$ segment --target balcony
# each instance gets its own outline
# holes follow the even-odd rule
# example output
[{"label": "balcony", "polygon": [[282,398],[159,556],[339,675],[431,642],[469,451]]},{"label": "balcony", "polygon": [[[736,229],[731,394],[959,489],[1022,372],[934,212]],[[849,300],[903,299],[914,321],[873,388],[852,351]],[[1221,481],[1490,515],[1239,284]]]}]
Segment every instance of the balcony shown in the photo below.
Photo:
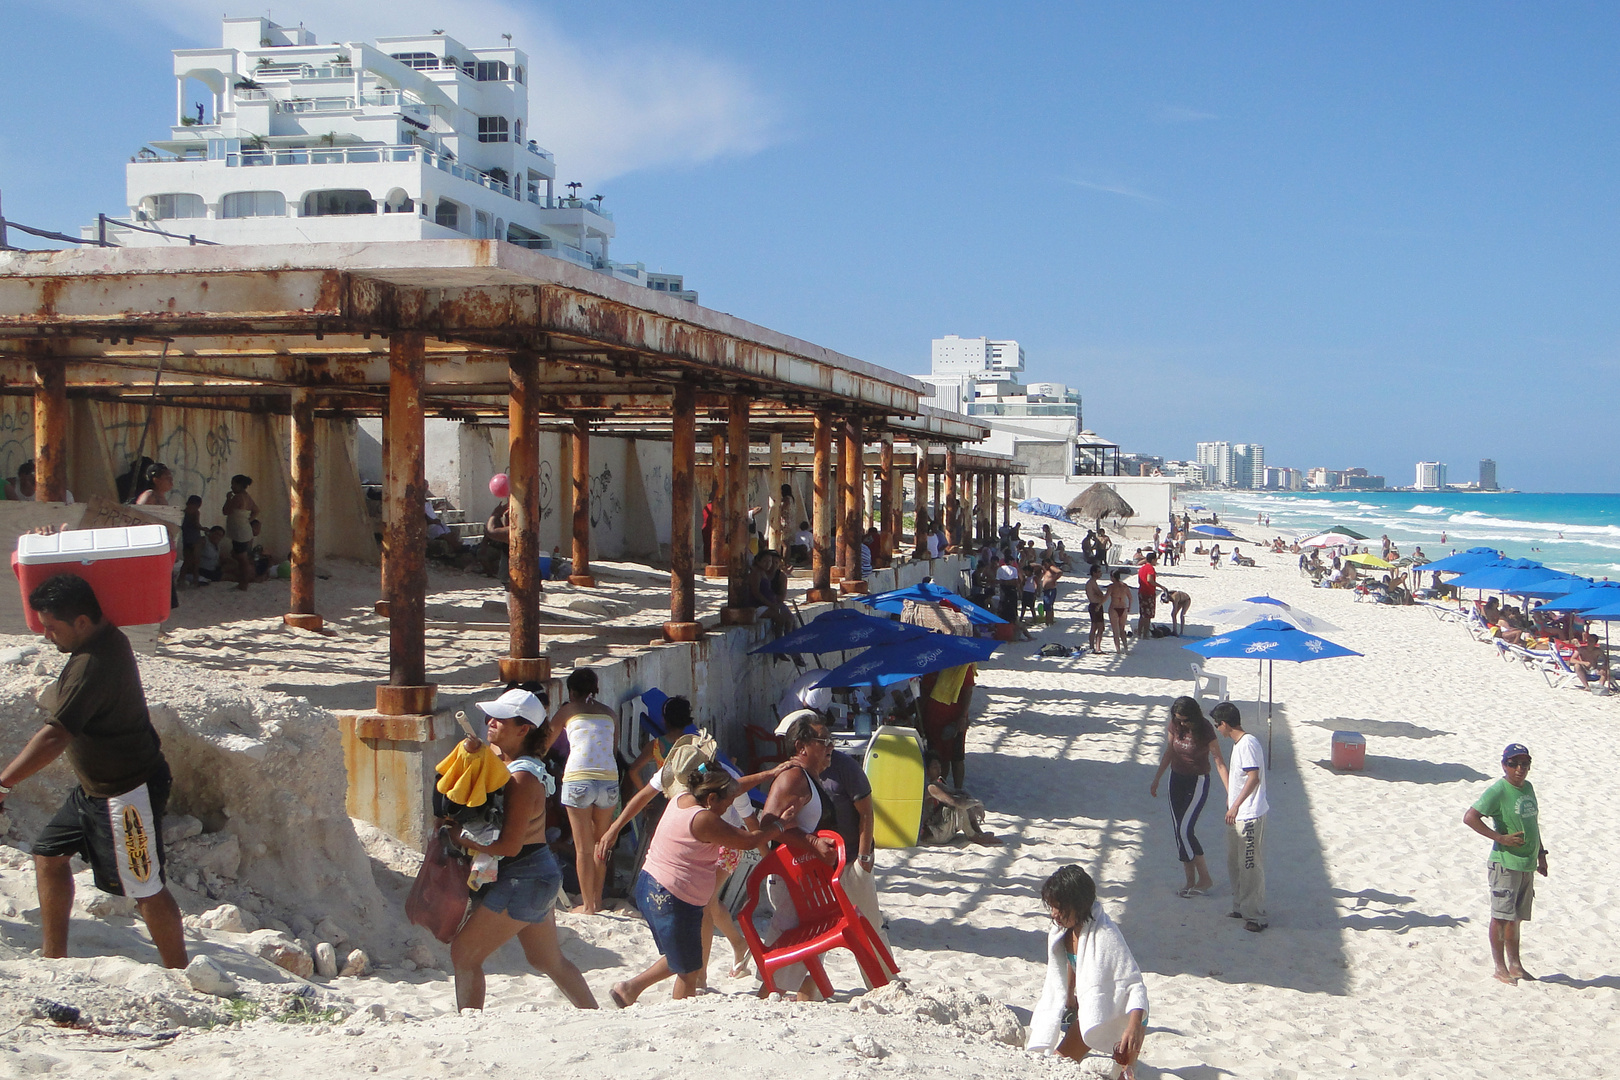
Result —
[{"label": "balcony", "polygon": [[[357,147],[313,147],[246,149],[225,153],[225,166],[248,168],[293,165],[369,164],[421,162],[512,199],[520,200],[521,196],[512,186],[474,168],[457,163],[443,155],[421,146],[385,146],[372,145]],[[204,159],[197,157],[143,158],[142,162],[197,161]]]},{"label": "balcony", "polygon": [[595,200],[585,200],[569,197],[542,197],[535,191],[529,191],[526,201],[546,209],[578,209],[590,212],[608,221],[615,220],[612,213],[603,209]]}]

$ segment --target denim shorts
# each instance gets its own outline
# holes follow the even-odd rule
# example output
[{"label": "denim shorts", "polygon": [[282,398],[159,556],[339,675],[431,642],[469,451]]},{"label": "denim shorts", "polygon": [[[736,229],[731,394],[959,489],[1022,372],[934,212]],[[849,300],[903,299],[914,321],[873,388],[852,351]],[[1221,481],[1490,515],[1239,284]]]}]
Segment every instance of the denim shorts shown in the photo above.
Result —
[{"label": "denim shorts", "polygon": [[614,809],[618,806],[619,784],[618,780],[565,780],[562,786],[561,803],[566,807],[581,809],[596,807]]},{"label": "denim shorts", "polygon": [[475,894],[475,901],[488,909],[524,923],[541,923],[548,919],[562,887],[562,869],[547,845],[541,844],[529,853],[500,859],[497,880]]},{"label": "denim shorts", "polygon": [[635,904],[646,920],[659,953],[667,961],[673,973],[684,974],[700,970],[702,966],[702,931],[703,907],[686,902],[668,891],[644,870],[638,875],[633,894]]}]

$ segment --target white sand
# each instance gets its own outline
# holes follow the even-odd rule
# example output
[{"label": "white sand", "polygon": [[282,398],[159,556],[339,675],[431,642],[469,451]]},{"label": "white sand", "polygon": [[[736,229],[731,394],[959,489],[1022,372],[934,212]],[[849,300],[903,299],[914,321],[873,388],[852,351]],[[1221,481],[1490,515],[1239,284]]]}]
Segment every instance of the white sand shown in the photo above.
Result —
[{"label": "white sand", "polygon": [[[205,1030],[188,1025],[220,1004],[182,991],[146,963],[85,958],[91,951],[151,957],[127,919],[75,918],[75,959],[48,963],[26,953],[39,944],[31,878],[17,857],[0,861],[0,1032],[23,1020],[35,994],[79,1002],[104,1022],[181,1025],[182,1035],[159,1048],[90,1053],[131,1043],[65,1032],[33,1020],[0,1037],[0,1074],[82,1075],[110,1068],[189,1077],[359,1073],[454,1077],[520,1068],[565,1077],[657,1077],[706,1072],[815,1078],[850,1075],[982,1076],[1000,1070],[1076,1075],[1071,1065],[1038,1061],[985,1035],[998,1014],[975,996],[1027,1011],[1041,988],[1044,923],[1036,893],[1046,874],[1069,861],[1088,867],[1144,967],[1153,1008],[1141,1076],[1604,1076],[1620,1058],[1620,906],[1610,907],[1620,850],[1612,819],[1613,730],[1620,701],[1556,689],[1419,609],[1356,604],[1348,593],[1312,590],[1293,570],[1294,558],[1257,553],[1260,568],[1211,570],[1196,561],[1160,574],[1201,606],[1268,591],[1344,627],[1338,639],[1367,656],[1279,667],[1268,850],[1271,929],[1256,936],[1225,917],[1224,844],[1214,795],[1199,828],[1220,887],[1212,898],[1182,900],[1166,801],[1148,798],[1167,702],[1188,689],[1190,655],[1173,639],[1143,641],[1126,654],[1050,661],[1032,656],[1042,640],[1084,641],[1083,597],[1068,585],[1056,629],[1005,651],[980,673],[979,719],[970,735],[967,786],[990,807],[989,827],[1009,839],[1006,847],[881,851],[878,871],[897,955],[913,993],[896,1013],[755,1002],[723,974],[728,948],[718,940],[712,977],[721,994],[678,1005],[657,987],[629,1012],[578,1015],[508,947],[490,963],[490,1011],[482,1017],[454,1016],[447,974],[390,967],[367,979],[316,980],[343,1013],[378,1002],[385,1017],[311,1026],[263,1020]],[[1509,987],[1490,980],[1484,867],[1488,844],[1461,825],[1462,812],[1497,774],[1501,745],[1515,739],[1530,745],[1552,871],[1525,931],[1524,963],[1543,980]],[[650,936],[635,916],[560,917],[565,944],[598,994],[651,959]],[[1338,775],[1325,767],[1332,730],[1357,729],[1368,737],[1367,772]],[[293,981],[236,960],[244,987],[270,1011]],[[1253,731],[1254,662],[1212,661],[1211,670],[1228,674]],[[394,918],[409,853],[373,865]],[[241,936],[208,931],[206,948],[225,959]],[[829,967],[844,999],[859,981],[842,959]],[[937,1018],[909,1018],[921,1001]]]}]

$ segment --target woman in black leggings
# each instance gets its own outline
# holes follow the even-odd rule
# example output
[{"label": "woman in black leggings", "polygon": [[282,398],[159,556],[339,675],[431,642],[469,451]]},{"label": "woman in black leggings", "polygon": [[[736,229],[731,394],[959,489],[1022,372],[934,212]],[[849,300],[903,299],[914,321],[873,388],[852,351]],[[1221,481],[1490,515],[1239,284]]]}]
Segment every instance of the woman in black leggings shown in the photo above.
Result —
[{"label": "woman in black leggings", "polygon": [[1169,797],[1178,853],[1185,874],[1185,886],[1177,895],[1188,898],[1207,894],[1214,884],[1194,830],[1208,795],[1211,761],[1225,785],[1227,778],[1227,768],[1219,749],[1214,727],[1203,715],[1196,699],[1182,696],[1172,703],[1165,748],[1150,788],[1150,795],[1157,798],[1160,781],[1168,768],[1171,772]]}]

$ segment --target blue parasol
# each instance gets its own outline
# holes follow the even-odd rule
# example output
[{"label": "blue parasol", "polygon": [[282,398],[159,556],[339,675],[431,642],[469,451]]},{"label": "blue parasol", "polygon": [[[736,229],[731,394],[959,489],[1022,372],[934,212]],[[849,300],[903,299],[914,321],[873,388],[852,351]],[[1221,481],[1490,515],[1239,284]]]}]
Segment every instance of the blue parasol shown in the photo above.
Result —
[{"label": "blue parasol", "polygon": [[790,654],[795,653],[820,653],[860,648],[902,639],[917,634],[919,628],[904,625],[891,619],[874,616],[854,609],[839,608],[822,613],[809,623],[755,649],[752,653]]},{"label": "blue parasol", "polygon": [[[1262,673],[1268,671],[1264,662],[1282,660],[1301,663],[1330,658],[1363,655],[1355,651],[1299,629],[1279,619],[1265,619],[1238,630],[1186,645],[1182,647],[1208,658],[1237,658],[1262,660]],[[1270,755],[1271,694],[1268,681],[1268,760]]]},{"label": "blue parasol", "polygon": [[1419,568],[1425,572],[1437,572],[1466,573],[1492,563],[1502,561],[1503,556],[1499,551],[1485,547],[1475,547],[1462,552],[1452,554],[1424,564]]},{"label": "blue parasol", "polygon": [[1242,538],[1222,526],[1208,525],[1195,525],[1190,528],[1189,532],[1213,538],[1224,539],[1241,540]]},{"label": "blue parasol", "polygon": [[975,625],[1004,624],[1005,620],[948,589],[930,582],[924,583],[876,594],[856,597],[862,603],[886,612],[901,613],[906,600],[925,603],[946,604],[959,610]]},{"label": "blue parasol", "polygon": [[1577,590],[1571,591],[1560,597],[1542,605],[1538,610],[1583,612],[1613,606],[1620,603],[1620,582],[1605,581],[1603,582],[1591,582]]},{"label": "blue parasol", "polygon": [[1519,559],[1515,560],[1503,560],[1477,568],[1447,582],[1451,587],[1517,593],[1560,576],[1560,572],[1533,560]]},{"label": "blue parasol", "polygon": [[830,672],[816,685],[835,688],[872,685],[887,686],[926,674],[988,659],[998,645],[994,639],[972,638],[923,630],[915,636],[867,649],[861,656],[842,665]]},{"label": "blue parasol", "polygon": [[1279,599],[1266,595],[1260,595],[1207,608],[1191,613],[1189,617],[1200,622],[1206,621],[1216,625],[1248,625],[1258,620],[1277,619],[1287,622],[1308,633],[1319,634],[1329,632],[1336,632],[1340,629],[1325,620],[1310,615]]}]

